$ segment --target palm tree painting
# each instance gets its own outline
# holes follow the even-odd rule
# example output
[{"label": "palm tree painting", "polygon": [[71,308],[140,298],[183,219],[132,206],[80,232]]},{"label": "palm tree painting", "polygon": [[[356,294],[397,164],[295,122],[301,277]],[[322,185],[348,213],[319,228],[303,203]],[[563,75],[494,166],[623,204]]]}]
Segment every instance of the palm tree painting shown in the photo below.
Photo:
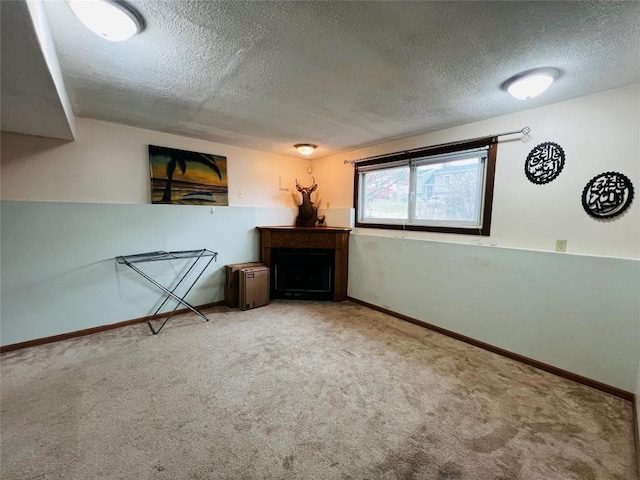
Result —
[{"label": "palm tree painting", "polygon": [[214,205],[227,206],[228,199],[227,159],[223,156],[194,152],[159,146],[149,145],[149,156],[151,176],[151,193],[152,203],[169,204]]}]

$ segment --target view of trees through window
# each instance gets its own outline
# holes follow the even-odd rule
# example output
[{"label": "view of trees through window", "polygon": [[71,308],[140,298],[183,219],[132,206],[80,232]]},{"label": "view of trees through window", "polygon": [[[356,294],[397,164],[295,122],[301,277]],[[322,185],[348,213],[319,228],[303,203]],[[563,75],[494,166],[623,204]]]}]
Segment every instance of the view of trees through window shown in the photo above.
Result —
[{"label": "view of trees through window", "polygon": [[404,167],[387,169],[366,173],[364,179],[364,203],[365,215],[370,218],[404,219],[408,219],[409,179],[409,167]]}]

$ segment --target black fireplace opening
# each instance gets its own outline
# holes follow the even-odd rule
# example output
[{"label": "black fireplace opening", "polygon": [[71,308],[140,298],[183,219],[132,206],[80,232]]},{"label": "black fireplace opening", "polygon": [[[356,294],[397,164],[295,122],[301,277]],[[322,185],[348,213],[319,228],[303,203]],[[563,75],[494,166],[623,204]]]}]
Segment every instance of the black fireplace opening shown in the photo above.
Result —
[{"label": "black fireplace opening", "polygon": [[332,300],[334,289],[333,281],[334,263],[334,251],[330,249],[284,248],[273,248],[272,253],[272,297],[277,298],[325,300]]}]

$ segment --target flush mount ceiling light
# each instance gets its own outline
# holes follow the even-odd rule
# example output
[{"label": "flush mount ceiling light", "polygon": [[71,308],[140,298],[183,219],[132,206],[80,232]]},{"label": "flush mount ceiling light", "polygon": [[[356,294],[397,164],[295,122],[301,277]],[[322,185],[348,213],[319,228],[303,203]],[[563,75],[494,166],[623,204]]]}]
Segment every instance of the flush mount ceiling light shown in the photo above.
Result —
[{"label": "flush mount ceiling light", "polygon": [[84,24],[88,28],[99,36],[108,40],[116,42],[126,40],[144,29],[144,23],[143,19],[134,8],[123,1],[119,0],[67,0],[71,9],[75,14]]},{"label": "flush mount ceiling light", "polygon": [[312,144],[308,144],[304,143],[306,144],[297,144],[293,146],[298,150],[298,151],[301,155],[308,156],[312,154],[317,147],[317,145]]},{"label": "flush mount ceiling light", "polygon": [[542,93],[558,78],[560,74],[559,70],[552,68],[539,68],[520,73],[506,80],[502,85],[502,89],[509,92],[513,96],[518,99],[523,100],[534,98]]}]

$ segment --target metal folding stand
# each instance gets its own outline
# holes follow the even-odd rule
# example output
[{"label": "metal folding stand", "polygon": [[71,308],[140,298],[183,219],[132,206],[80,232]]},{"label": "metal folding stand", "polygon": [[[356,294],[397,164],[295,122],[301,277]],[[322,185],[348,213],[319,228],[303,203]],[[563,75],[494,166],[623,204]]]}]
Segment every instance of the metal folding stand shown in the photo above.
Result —
[{"label": "metal folding stand", "polygon": [[[150,320],[146,322],[154,335],[159,333],[177,309],[180,303],[206,321],[210,321],[204,314],[185,300],[186,296],[197,282],[212,261],[216,260],[218,253],[205,249],[200,250],[178,251],[171,252],[159,251],[132,255],[120,256],[116,257],[117,264],[125,264],[168,295],[152,315],[154,317],[171,297],[178,302],[174,308],[156,331],[153,326]],[[158,261],[180,260],[181,259],[191,259],[192,262],[187,270],[171,290],[164,286],[133,264]],[[208,257],[209,259],[184,294],[180,297],[175,293],[177,289],[196,266],[202,258],[203,262]]]}]

